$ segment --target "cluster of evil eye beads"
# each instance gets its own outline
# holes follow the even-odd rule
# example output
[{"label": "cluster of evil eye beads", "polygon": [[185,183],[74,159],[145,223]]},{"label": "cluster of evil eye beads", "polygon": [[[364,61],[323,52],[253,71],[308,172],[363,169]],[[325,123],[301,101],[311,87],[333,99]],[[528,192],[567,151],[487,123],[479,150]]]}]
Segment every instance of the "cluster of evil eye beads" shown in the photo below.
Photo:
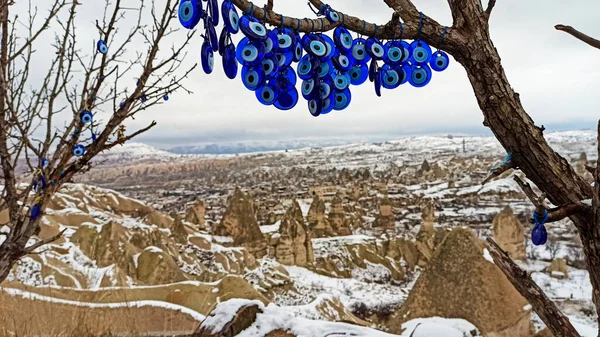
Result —
[{"label": "cluster of evil eye beads", "polygon": [[[432,52],[430,45],[420,39],[409,43],[394,39],[385,43],[374,37],[353,39],[349,31],[341,25],[334,29],[332,38],[323,33],[308,32],[301,37],[298,31],[283,26],[283,16],[281,26],[270,30],[265,26],[266,18],[261,21],[250,12],[239,16],[231,0],[223,0],[221,10],[224,26],[218,39],[215,28],[219,21],[217,10],[218,0],[182,0],[178,11],[180,23],[187,29],[193,29],[202,19],[205,28],[204,41],[201,48],[202,68],[206,74],[212,73],[214,65],[214,52],[218,52],[222,57],[223,70],[228,78],[234,79],[238,72],[238,63],[242,66],[241,73],[242,82],[248,90],[254,91],[259,102],[265,105],[272,105],[281,110],[289,110],[297,104],[299,96],[296,86],[297,78],[301,79],[301,96],[307,100],[310,113],[315,116],[347,108],[351,101],[350,85],[357,86],[369,80],[373,82],[377,96],[381,96],[381,88],[394,89],[407,82],[416,87],[423,87],[429,83],[432,77],[432,70],[440,72],[448,67],[450,57],[443,51]],[[316,14],[323,15],[331,22],[339,22],[340,16],[327,5]],[[245,35],[236,46],[230,36],[240,31]],[[297,62],[297,72],[290,66]],[[207,2],[205,10],[201,2]]]}]

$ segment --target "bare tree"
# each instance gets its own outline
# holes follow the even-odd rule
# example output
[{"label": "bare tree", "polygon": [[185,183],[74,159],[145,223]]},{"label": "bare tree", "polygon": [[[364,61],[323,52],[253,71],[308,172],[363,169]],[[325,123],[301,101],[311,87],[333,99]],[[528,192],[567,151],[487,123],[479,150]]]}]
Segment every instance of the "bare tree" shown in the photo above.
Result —
[{"label": "bare tree", "polygon": [[[442,35],[446,32],[441,49],[452,55],[465,69],[478,103],[484,115],[483,125],[490,128],[505,150],[511,154],[510,160],[494,170],[493,174],[498,175],[509,169],[520,169],[543,193],[541,198],[533,193],[527,182],[521,182],[527,195],[536,207],[536,212],[541,215],[548,211],[548,223],[568,217],[572,220],[581,237],[593,288],[593,301],[600,314],[600,157],[598,165],[590,170],[594,172],[596,182],[593,187],[577,175],[566,159],[557,154],[543,137],[544,126],[538,127],[524,109],[519,97],[507,79],[499,54],[490,38],[489,26],[496,0],[489,0],[484,8],[481,0],[448,0],[453,22],[447,29],[432,18],[420,12],[411,0],[383,0],[393,10],[390,21],[382,24],[369,23],[362,19],[336,10],[343,20],[338,21],[302,19],[274,12],[272,0],[265,9],[247,0],[231,0],[234,5],[243,11],[252,12],[257,18],[265,18],[268,23],[275,26],[281,25],[303,32],[311,32],[316,26],[321,31],[328,31],[340,25],[354,32],[390,40],[402,34],[405,39],[414,39],[418,36],[429,44],[439,46]],[[530,300],[535,311],[556,336],[578,336],[576,331],[565,317],[556,309],[546,296],[533,296],[532,292],[538,293],[541,289],[515,284],[523,278],[513,277],[512,272],[526,273],[514,263],[503,270],[523,296]],[[600,45],[597,41],[571,28],[560,25],[556,29],[565,31],[595,47]],[[321,9],[324,4],[320,0],[308,0],[314,6]],[[546,195],[551,203],[560,207],[548,208],[544,202]],[[400,19],[403,23],[401,28],[399,24]],[[600,122],[598,126],[600,138]]]},{"label": "bare tree", "polygon": [[[29,11],[11,11],[15,3],[10,0],[0,0],[0,160],[4,186],[1,197],[0,209],[8,218],[8,232],[0,233],[0,283],[7,278],[11,268],[18,259],[59,238],[61,234],[41,239],[32,238],[40,231],[39,222],[51,197],[76,174],[90,169],[94,156],[151,129],[156,123],[126,135],[123,123],[143,110],[168,100],[168,94],[177,90],[186,90],[181,82],[195,66],[183,67],[184,50],[192,36],[192,32],[163,52],[161,48],[174,36],[178,5],[178,0],[160,0],[160,8],[156,8],[154,1],[140,0],[135,8],[126,8],[121,0],[95,2],[101,10],[97,20],[86,24],[99,32],[94,41],[88,36],[80,37],[76,25],[77,11],[81,4],[76,0],[58,0],[46,3],[50,8],[46,17],[38,18],[38,8],[29,3]],[[34,72],[35,52],[45,49],[41,59],[50,61],[48,70],[40,76],[39,72]],[[104,124],[100,118],[101,114],[109,117]],[[17,12],[27,13],[23,19]]]}]

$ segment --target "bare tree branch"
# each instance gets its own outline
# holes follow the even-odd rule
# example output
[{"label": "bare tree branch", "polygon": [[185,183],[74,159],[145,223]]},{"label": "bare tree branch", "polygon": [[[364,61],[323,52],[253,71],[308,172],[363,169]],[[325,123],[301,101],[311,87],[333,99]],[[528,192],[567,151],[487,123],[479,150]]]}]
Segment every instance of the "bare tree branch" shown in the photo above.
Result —
[{"label": "bare tree branch", "polygon": [[485,11],[485,13],[488,17],[488,19],[491,15],[493,9],[496,3],[496,0],[489,0],[488,5]]},{"label": "bare tree branch", "polygon": [[595,48],[596,48],[600,49],[600,40],[598,40],[587,35],[581,32],[570,26],[560,24],[556,25],[555,24],[555,29],[561,31],[563,31],[569,34],[582,41]]},{"label": "bare tree branch", "polygon": [[59,239],[64,233],[67,229],[65,228],[59,233],[53,236],[39,241],[24,249],[24,253],[28,254],[33,252],[36,249],[40,247],[53,242]]},{"label": "bare tree branch", "polygon": [[517,168],[516,167],[516,165],[512,159],[510,159],[505,162],[493,168],[488,175],[481,184],[484,185],[489,181],[494,178],[511,169]]},{"label": "bare tree branch", "polygon": [[522,296],[530,303],[537,314],[556,337],[581,337],[572,325],[567,317],[563,315],[553,302],[545,295],[543,291],[533,280],[528,272],[520,268],[509,256],[509,255],[498,246],[495,241],[488,237],[487,241],[490,253],[496,266],[505,274],[508,279]]}]

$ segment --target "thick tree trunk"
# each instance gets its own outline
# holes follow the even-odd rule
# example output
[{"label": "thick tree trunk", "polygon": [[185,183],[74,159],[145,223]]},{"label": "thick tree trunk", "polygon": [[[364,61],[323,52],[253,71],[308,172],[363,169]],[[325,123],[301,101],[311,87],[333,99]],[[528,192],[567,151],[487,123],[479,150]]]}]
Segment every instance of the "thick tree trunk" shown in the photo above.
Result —
[{"label": "thick tree trunk", "polygon": [[[544,192],[553,204],[559,205],[592,198],[593,189],[583,179],[576,174],[570,164],[563,158],[557,155],[544,139],[542,130],[536,126],[521,104],[518,93],[513,90],[507,79],[497,51],[487,33],[487,26],[478,34],[471,34],[466,46],[454,55],[457,61],[463,65],[469,78],[479,105],[484,115],[484,125],[489,126],[496,137],[507,151],[511,151],[514,159],[518,166],[534,184]],[[579,231],[583,245],[593,290],[593,301],[600,317],[600,224],[597,216],[589,215],[573,215],[571,219]]]}]

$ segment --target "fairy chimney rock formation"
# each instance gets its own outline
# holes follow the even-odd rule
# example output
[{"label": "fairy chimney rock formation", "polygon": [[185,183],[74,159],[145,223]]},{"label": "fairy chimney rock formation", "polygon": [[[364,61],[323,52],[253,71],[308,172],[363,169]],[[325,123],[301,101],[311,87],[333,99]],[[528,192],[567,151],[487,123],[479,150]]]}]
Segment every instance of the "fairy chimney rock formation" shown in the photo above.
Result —
[{"label": "fairy chimney rock formation", "polygon": [[205,228],[205,216],[206,210],[204,201],[198,199],[193,205],[189,206],[186,210],[185,221],[199,226],[200,230]]},{"label": "fairy chimney rock formation", "polygon": [[392,211],[391,203],[387,197],[383,197],[379,202],[379,213],[374,222],[372,226],[387,229],[395,229],[395,217]]},{"label": "fairy chimney rock formation", "polygon": [[546,271],[549,273],[551,277],[559,279],[563,279],[568,278],[568,270],[566,260],[565,260],[561,258],[555,258],[548,267]]},{"label": "fairy chimney rock formation", "polygon": [[351,235],[352,233],[349,226],[349,222],[345,215],[342,198],[341,200],[339,193],[335,195],[332,201],[331,210],[328,216],[328,221],[331,227],[336,234],[342,236],[347,235]]},{"label": "fairy chimney rock formation", "polygon": [[258,258],[265,256],[267,253],[267,243],[258,225],[254,210],[252,199],[243,193],[237,186],[231,197],[226,211],[220,223],[215,228],[214,235],[227,236],[232,237],[235,245],[245,246],[251,254]]},{"label": "fairy chimney rock formation", "polygon": [[323,201],[319,199],[318,195],[315,195],[312,202],[307,215],[308,224],[310,229],[315,237],[320,238],[325,237],[329,237],[334,235],[333,230],[328,222],[325,218],[325,205]]},{"label": "fairy chimney rock formation", "polygon": [[293,200],[291,208],[289,208],[280,224],[279,231],[280,236],[277,241],[275,249],[275,256],[278,262],[285,265],[293,265],[304,266],[314,261],[314,253],[312,245],[310,230],[304,221],[300,207],[296,200]]},{"label": "fairy chimney rock formation", "polygon": [[503,250],[507,251],[511,258],[522,260],[526,259],[525,238],[523,226],[514,214],[512,209],[507,205],[503,210],[494,217],[493,222],[493,235],[494,239]]},{"label": "fairy chimney rock formation", "polygon": [[433,203],[431,202],[426,202],[422,208],[422,220],[420,228],[416,238],[415,245],[419,253],[419,259],[418,264],[421,266],[425,266],[431,258],[435,249],[435,244],[436,232],[434,228],[434,224],[435,217]]},{"label": "fairy chimney rock formation", "polygon": [[171,216],[174,218],[173,225],[171,231],[173,238],[177,243],[182,244],[186,244],[188,240],[188,233],[184,225],[183,224],[181,217],[177,213],[173,212]]},{"label": "fairy chimney rock formation", "polygon": [[518,293],[499,268],[487,257],[484,244],[470,229],[458,227],[448,234],[433,256],[428,266],[419,277],[402,307],[391,316],[388,322],[392,333],[400,333],[402,323],[416,318],[439,317],[464,319],[475,325],[484,336],[503,337],[530,337],[532,327],[530,318],[531,310],[526,300]]}]

